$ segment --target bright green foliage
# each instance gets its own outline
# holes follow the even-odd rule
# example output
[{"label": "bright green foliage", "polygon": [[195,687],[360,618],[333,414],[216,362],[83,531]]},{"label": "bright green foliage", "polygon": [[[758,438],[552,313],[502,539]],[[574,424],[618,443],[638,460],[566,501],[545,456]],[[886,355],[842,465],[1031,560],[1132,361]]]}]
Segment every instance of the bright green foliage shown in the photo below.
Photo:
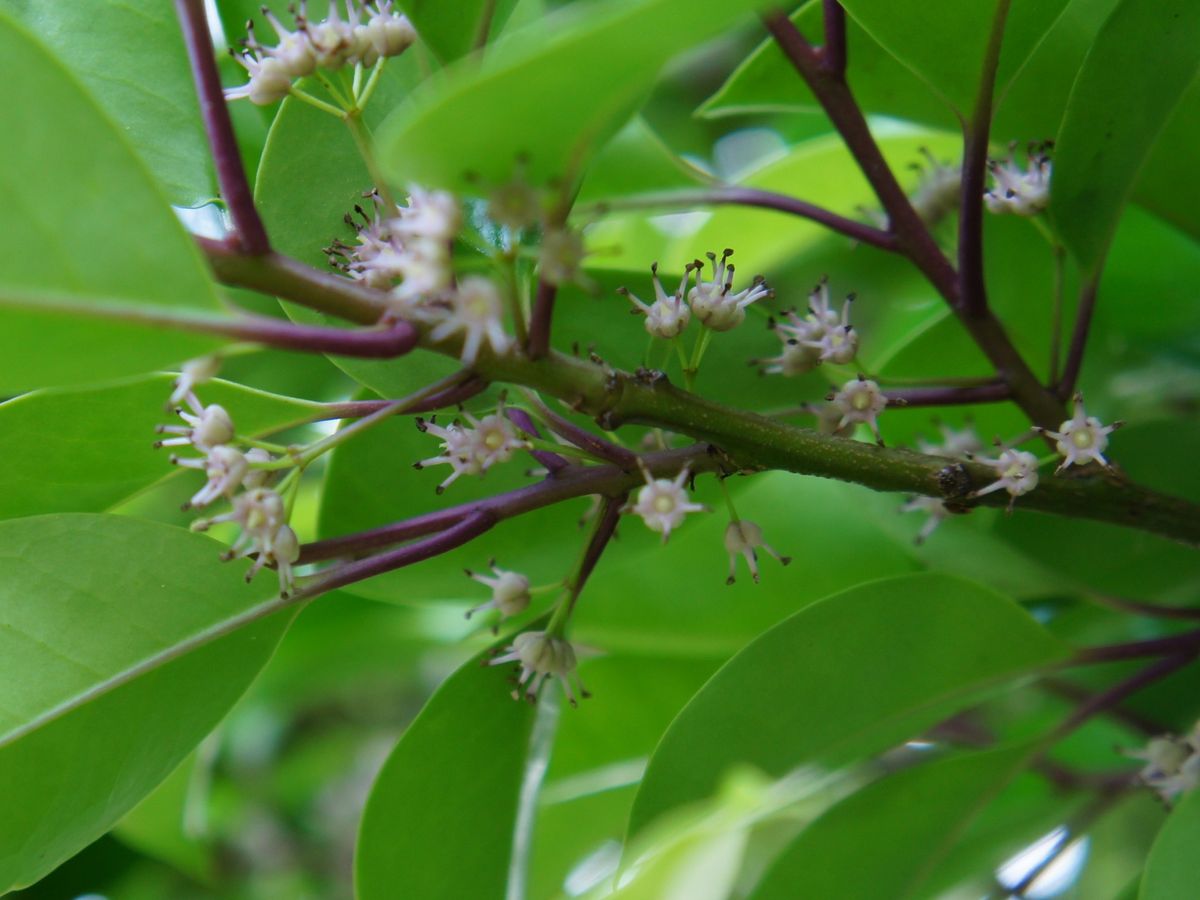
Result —
[{"label": "bright green foliage", "polygon": [[91,306],[137,310],[139,306],[217,310],[217,298],[199,257],[156,186],[110,120],[31,34],[0,12],[0,81],[24,86],[5,100],[8,135],[0,148],[0,232],[6,242],[29,248],[29,252],[8,254],[0,276],[0,307],[5,307],[0,332],[0,391],[11,392],[60,384],[98,382],[175,363],[213,347],[213,340],[175,332],[154,332],[137,325],[93,320],[85,315]]},{"label": "bright green foliage", "polygon": [[[1194,51],[1200,40],[1200,7],[1188,0],[1123,0],[1106,22],[1083,65],[1067,105],[1058,147],[1053,186],[1053,211],[1064,240],[1086,273],[1093,273],[1103,259],[1125,201],[1152,146],[1181,97],[1200,69]],[[1158,63],[1152,67],[1144,64],[1149,47]]]},{"label": "bright green foliage", "polygon": [[0,824],[0,884],[6,888],[35,881],[104,832],[168,773],[225,714],[268,659],[289,618],[286,612],[226,633],[229,625],[271,594],[270,587],[241,585],[240,572],[213,564],[220,548],[214,541],[157,524],[109,516],[42,516],[0,523],[0,654],[7,675],[0,683],[0,786],[8,813]]},{"label": "bright green foliage", "polygon": [[475,49],[500,31],[516,4],[516,0],[471,0],[467,2],[447,3],[436,0],[403,0],[399,5],[412,22],[424,42],[442,62],[449,63]]},{"label": "bright green foliage", "polygon": [[1200,835],[1200,794],[1190,794],[1171,813],[1150,850],[1138,895],[1141,900],[1183,900],[1194,893],[1196,882],[1196,863],[1195,848]]},{"label": "bright green foliage", "polygon": [[[631,817],[630,832],[635,834],[669,808],[707,796],[721,772],[735,762],[750,762],[776,775],[800,765],[838,765],[893,745],[1009,681],[1063,659],[1067,649],[1005,598],[970,582],[931,574],[869,583],[815,604],[763,634],[719,671],[667,730],[652,759]],[[769,686],[786,685],[786,702]]]}]

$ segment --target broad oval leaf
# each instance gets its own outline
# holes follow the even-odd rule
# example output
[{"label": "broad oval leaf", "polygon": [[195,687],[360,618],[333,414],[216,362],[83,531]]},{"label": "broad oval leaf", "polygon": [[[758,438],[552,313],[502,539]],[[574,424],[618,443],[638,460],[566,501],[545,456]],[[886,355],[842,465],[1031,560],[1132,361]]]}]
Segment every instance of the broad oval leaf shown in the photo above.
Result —
[{"label": "broad oval leaf", "polygon": [[85,3],[65,3],[60,0],[0,0],[0,7],[6,8],[55,51],[64,64],[83,82],[132,143],[174,202],[188,207],[213,197],[214,185],[211,162],[185,47],[172,4],[157,0],[89,0]]},{"label": "broad oval leaf", "polygon": [[1032,752],[1030,747],[1022,745],[930,762],[884,777],[839,802],[809,826],[781,853],[751,895],[751,900],[781,900],[799,897],[885,897],[896,900],[913,897],[991,800],[1024,768]]},{"label": "broad oval leaf", "polygon": [[1195,895],[1197,883],[1196,849],[1200,842],[1200,791],[1193,790],[1183,797],[1167,818],[1150,851],[1142,878],[1139,900],[1187,900]]},{"label": "broad oval leaf", "polygon": [[1069,651],[1010,600],[973,582],[930,573],[877,581],[856,587],[807,607],[757,638],[719,671],[672,723],[652,758],[631,816],[631,836],[667,810],[709,795],[728,767],[744,761],[777,776],[799,765],[834,765],[885,749],[975,701],[999,685],[1064,659]]},{"label": "broad oval leaf", "polygon": [[[6,461],[0,472],[0,519],[54,512],[101,512],[177,471],[169,462],[169,451],[153,449],[155,424],[178,420],[163,407],[172,390],[173,376],[161,375],[110,386],[76,389],[52,389],[29,393],[0,404],[0,457]],[[318,404],[265,393],[217,379],[203,386],[204,402],[221,404],[229,412],[242,435],[259,436],[311,419]]]},{"label": "broad oval leaf", "polygon": [[5,814],[0,820],[0,890],[33,882],[102,834],[171,772],[228,711],[266,662],[291,618],[286,611],[254,618],[282,607],[264,582],[247,588],[237,570],[218,563],[220,545],[209,538],[164,525],[117,516],[53,515],[0,522],[0,658],[5,662],[0,684],[0,793],[5,799]]},{"label": "broad oval leaf", "polygon": [[510,179],[515,161],[527,158],[529,177],[539,182],[576,180],[590,150],[600,145],[629,118],[670,56],[717,34],[759,4],[759,0],[640,0],[613,4],[583,4],[558,11],[534,25],[509,34],[489,47],[482,60],[465,59],[428,79],[388,118],[380,132],[380,155],[385,168],[397,179],[442,187],[466,188],[474,177],[495,185]]},{"label": "broad oval leaf", "polygon": [[513,844],[518,804],[537,708],[511,700],[505,671],[485,665],[489,651],[470,659],[443,682],[401,738],[376,780],[362,818],[355,858],[356,895],[364,900],[391,900],[400,896],[432,900],[504,896]]},{"label": "broad oval leaf", "polygon": [[200,354],[219,343],[211,338],[87,316],[99,307],[124,309],[134,315],[147,308],[218,312],[218,298],[196,249],[141,163],[112,123],[54,58],[22,27],[0,12],[0,81],[22,87],[5,98],[6,139],[0,143],[0,232],[6,246],[24,249],[6,254],[0,280],[0,394],[68,383],[91,382],[148,371]]},{"label": "broad oval leaf", "polygon": [[[1156,139],[1200,68],[1200,5],[1189,0],[1122,0],[1101,30],[1080,71],[1068,103],[1056,151],[1051,206],[1061,237],[1086,273],[1094,272],[1103,261],[1124,204]],[[1153,48],[1154,65],[1146,65],[1146,48]]]},{"label": "broad oval leaf", "polygon": [[426,46],[445,64],[465,55],[501,28],[516,5],[516,0],[460,0],[451,4],[440,0],[400,0],[398,5],[410,19]]}]

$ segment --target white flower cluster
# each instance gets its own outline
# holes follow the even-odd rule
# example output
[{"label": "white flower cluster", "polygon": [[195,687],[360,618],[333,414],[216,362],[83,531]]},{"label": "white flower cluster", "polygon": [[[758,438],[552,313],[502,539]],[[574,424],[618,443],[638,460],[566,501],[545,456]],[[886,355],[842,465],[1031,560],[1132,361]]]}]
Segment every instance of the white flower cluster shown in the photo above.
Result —
[{"label": "white flower cluster", "polygon": [[262,43],[254,35],[252,22],[247,23],[248,36],[243,42],[244,49],[233,56],[249,72],[248,84],[226,91],[227,99],[247,98],[256,105],[269,105],[283,99],[290,91],[294,80],[311,74],[318,69],[333,71],[348,65],[374,66],[381,59],[401,54],[415,41],[416,34],[408,19],[393,9],[393,0],[371,3],[349,0],[345,2],[346,18],[342,18],[337,0],[331,0],[328,18],[318,22],[308,20],[306,0],[301,0],[299,9],[294,11],[295,28],[290,30],[267,8],[263,6],[262,13],[276,33],[277,43],[271,47]]},{"label": "white flower cluster", "polygon": [[[646,304],[625,288],[619,289],[645,317],[646,331],[657,338],[670,339],[677,337],[685,330],[693,315],[705,327],[714,332],[731,331],[745,320],[746,308],[757,301],[774,295],[761,276],[756,276],[749,287],[737,292],[733,291],[735,267],[727,261],[734,251],[727,248],[719,259],[713,251],[707,254],[713,269],[712,279],[707,281],[702,277],[703,265],[698,259],[685,267],[684,276],[675,294],[667,295],[658,278],[657,263],[651,266],[652,278],[656,300],[651,304]],[[688,290],[692,272],[696,272],[696,283]]]},{"label": "white flower cluster", "polygon": [[823,278],[809,295],[808,314],[802,317],[795,311],[784,312],[787,322],[775,322],[773,327],[783,344],[780,356],[759,360],[766,373],[792,376],[807,373],[823,362],[828,361],[837,364],[850,364],[856,356],[859,342],[858,334],[849,322],[850,307],[855,298],[854,294],[847,295],[840,314],[831,307],[827,278]]},{"label": "white flower cluster", "polygon": [[[982,449],[983,444],[974,429],[969,426],[957,431],[943,423],[937,423],[943,439],[939,445],[920,438],[917,443],[918,450],[923,454],[959,460],[970,460]],[[936,529],[951,513],[943,500],[935,497],[915,496],[899,508],[901,512],[926,512],[928,517],[915,537],[914,542],[919,545],[925,542]]]},{"label": "white flower cluster", "polygon": [[995,160],[988,162],[994,185],[985,191],[984,200],[989,211],[998,214],[1011,214],[1027,217],[1033,217],[1046,208],[1049,202],[1052,165],[1047,152],[1052,146],[1051,141],[1032,145],[1028,148],[1026,168],[1022,168],[1012,156],[1002,163]]},{"label": "white flower cluster", "polygon": [[416,469],[443,464],[451,466],[452,472],[436,489],[440,494],[462,475],[481,475],[494,465],[508,461],[516,450],[527,449],[531,446],[505,415],[502,404],[496,411],[480,419],[467,412],[462,413],[465,424],[455,421],[444,427],[435,423],[433,417],[429,420],[417,419],[418,428],[441,439],[442,454],[414,463]]},{"label": "white flower cluster", "polygon": [[578,676],[576,655],[573,647],[565,638],[543,631],[532,631],[518,634],[511,645],[490,661],[490,665],[503,665],[515,661],[521,665],[516,689],[512,693],[513,699],[520,699],[522,695],[531,702],[536,699],[546,681],[554,677],[560,682],[572,706],[577,706],[577,699],[571,681],[572,675],[583,699],[590,696]]},{"label": "white flower cluster", "polygon": [[172,464],[205,472],[206,482],[191,498],[184,508],[203,508],[223,498],[232,502],[230,513],[195,521],[192,530],[202,531],[219,522],[237,522],[243,529],[228,558],[258,556],[245,577],[250,580],[265,565],[275,565],[278,571],[281,595],[287,596],[294,588],[293,566],[299,555],[299,541],[286,520],[286,505],[276,492],[266,487],[268,472],[254,464],[271,462],[271,455],[260,447],[242,451],[235,444],[235,431],[232,419],[226,410],[217,404],[202,405],[195,393],[196,387],[216,374],[219,361],[211,357],[186,363],[171,398],[173,402],[183,401],[186,406],[175,409],[186,425],[159,425],[155,431],[175,436],[155,442],[155,447],[191,447],[201,453],[200,457],[171,456]]},{"label": "white flower cluster", "polygon": [[1110,465],[1104,454],[1111,433],[1125,424],[1119,421],[1106,426],[1096,417],[1087,415],[1081,394],[1075,393],[1073,416],[1061,424],[1058,431],[1037,429],[1042,433],[1056,440],[1056,449],[1063,459],[1055,472],[1059,472],[1073,465],[1084,465],[1094,462],[1108,469]]},{"label": "white flower cluster", "polygon": [[1182,737],[1166,735],[1151,739],[1142,750],[1123,751],[1126,756],[1144,761],[1145,764],[1138,774],[1137,780],[1155,791],[1166,803],[1171,803],[1181,795],[1194,789],[1200,784],[1200,722],[1197,722],[1189,735]]}]

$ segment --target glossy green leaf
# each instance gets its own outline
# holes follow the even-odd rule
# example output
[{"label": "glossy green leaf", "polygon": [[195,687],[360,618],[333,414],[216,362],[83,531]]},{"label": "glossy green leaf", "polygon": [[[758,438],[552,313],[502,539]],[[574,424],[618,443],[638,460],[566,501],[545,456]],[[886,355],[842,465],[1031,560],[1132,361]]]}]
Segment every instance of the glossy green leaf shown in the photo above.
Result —
[{"label": "glossy green leaf", "polygon": [[5,100],[6,139],[0,145],[0,231],[7,245],[27,249],[6,255],[0,276],[0,394],[59,384],[90,382],[153,370],[204,352],[218,343],[211,338],[62,313],[63,308],[86,310],[90,306],[190,308],[217,312],[217,297],[199,255],[145,169],[110,121],[58,62],[25,29],[0,12],[0,81],[23,86]]},{"label": "glossy green leaf", "polygon": [[[164,374],[108,387],[37,391],[0,404],[0,456],[7,462],[0,472],[0,519],[54,512],[100,512],[176,471],[169,463],[169,450],[154,450],[155,424],[178,421],[173,414],[163,409],[174,379]],[[221,404],[231,415],[241,434],[257,437],[312,418],[316,404],[256,391],[217,379],[201,388],[204,402]]]},{"label": "glossy green leaf", "polygon": [[516,0],[468,0],[464,2],[447,3],[442,0],[402,0],[398,5],[410,19],[423,41],[443,63],[448,63],[470,52],[479,42],[480,38],[498,33],[516,5]]},{"label": "glossy green leaf", "polygon": [[509,699],[508,669],[483,665],[489,655],[485,653],[468,661],[442,684],[404,734],[376,779],[361,823],[355,861],[356,895],[364,900],[390,900],[397,897],[418,897],[430,900],[504,896],[508,876],[518,802],[536,711],[534,706]]},{"label": "glossy green leaf", "polygon": [[266,579],[248,588],[240,578],[244,566],[228,567],[217,562],[221,546],[211,539],[159,524],[112,516],[53,515],[0,522],[0,653],[6,674],[0,681],[0,792],[6,799],[6,814],[0,824],[0,889],[33,882],[100,835],[170,773],[235,702],[271,654],[290,617],[285,611],[222,634],[223,630],[273,594]]},{"label": "glossy green leaf", "polygon": [[[963,2],[959,0],[935,0],[915,6],[900,5],[888,0],[845,0],[846,11],[889,52],[920,76],[964,118],[970,115],[978,88],[984,52],[988,39],[996,6],[995,2]],[[1023,63],[1066,4],[1066,0],[1013,0],[1007,19],[996,83],[1003,87]]]},{"label": "glossy green leaf", "polygon": [[694,187],[706,183],[708,176],[673,153],[642,117],[636,116],[598,152],[581,185],[575,204],[598,203],[628,195],[673,189]]},{"label": "glossy green leaf", "polygon": [[750,897],[754,900],[779,900],[797,897],[886,897],[896,900],[913,897],[970,824],[1028,761],[1030,748],[1019,746],[926,763],[885,777],[837,804],[812,824],[776,860]]},{"label": "glossy green leaf", "polygon": [[669,56],[716,35],[760,4],[754,0],[640,0],[630,3],[577,5],[554,13],[536,25],[509,34],[488,49],[481,61],[466,59],[425,81],[390,117],[379,134],[384,167],[397,179],[444,187],[469,187],[471,175],[496,185],[510,179],[515,160],[527,157],[530,177],[539,182],[576,178],[594,148],[615,132],[635,110]]},{"label": "glossy green leaf", "polygon": [[[1153,144],[1200,67],[1195,49],[1200,43],[1200,6],[1188,0],[1122,0],[1102,29],[1084,63],[1069,100],[1057,146],[1052,185],[1052,210],[1062,238],[1086,272],[1095,271],[1104,257],[1124,205]],[[1153,48],[1154,66],[1145,65],[1146,48]]]},{"label": "glossy green leaf", "polygon": [[156,0],[90,0],[83,4],[55,0],[0,0],[0,6],[19,18],[79,78],[138,151],[174,203],[188,207],[212,197],[215,189],[210,158],[185,47],[172,4]]},{"label": "glossy green leaf", "polygon": [[[676,718],[652,758],[631,816],[630,834],[635,834],[661,813],[711,793],[722,772],[742,761],[776,775],[800,765],[833,765],[885,749],[971,703],[1002,684],[1064,658],[1068,650],[1005,597],[971,582],[932,573],[883,580],[862,585],[810,606],[763,634],[723,667]],[[780,702],[779,685],[786,685],[786,703]]]},{"label": "glossy green leaf", "polygon": [[1196,203],[1194,192],[1179,187],[1189,185],[1193,174],[1192,148],[1200,145],[1200,79],[1193,82],[1175,109],[1152,149],[1140,172],[1133,196],[1134,201],[1188,234],[1195,241],[1200,241],[1200,204]]},{"label": "glossy green leaf", "polygon": [[1153,845],[1147,859],[1138,896],[1141,900],[1186,900],[1195,894],[1198,872],[1197,867],[1196,848],[1200,838],[1200,791],[1193,791],[1183,797],[1168,817]]}]

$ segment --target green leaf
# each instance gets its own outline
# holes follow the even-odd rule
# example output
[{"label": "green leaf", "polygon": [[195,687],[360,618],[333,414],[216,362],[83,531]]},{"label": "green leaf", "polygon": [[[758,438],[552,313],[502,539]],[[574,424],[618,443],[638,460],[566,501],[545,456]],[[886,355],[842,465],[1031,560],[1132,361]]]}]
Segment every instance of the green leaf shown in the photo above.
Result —
[{"label": "green leaf", "polygon": [[636,116],[599,151],[582,184],[576,199],[576,204],[594,203],[628,195],[701,185],[710,180],[708,176],[673,153],[642,117]]},{"label": "green leaf", "polygon": [[[213,197],[214,183],[210,158],[185,47],[172,5],[161,0],[91,0],[85,3],[65,3],[58,0],[0,0],[0,4],[49,47],[53,47],[59,59],[78,77],[138,151],[174,203],[188,207]],[[53,118],[69,115],[55,108]],[[32,74],[24,89],[35,84]],[[75,140],[87,145],[77,132]]]},{"label": "green leaf", "polygon": [[[971,582],[932,573],[882,580],[857,587],[807,607],[759,637],[725,665],[674,720],[652,758],[631,816],[630,834],[635,834],[661,813],[710,794],[722,773],[735,763],[750,763],[776,776],[802,764],[833,765],[885,749],[975,701],[1003,683],[1063,659],[1069,651],[1005,597]],[[779,685],[787,685],[787,703],[780,704]]]},{"label": "green leaf", "polygon": [[[1052,209],[1061,237],[1087,274],[1099,268],[1126,200],[1155,140],[1199,69],[1195,47],[1200,44],[1200,6],[1189,0],[1122,0],[1101,30],[1080,71],[1068,103],[1056,151],[1052,184]],[[1154,66],[1146,66],[1146,52],[1153,52]]]},{"label": "green leaf", "polygon": [[[889,0],[845,0],[845,9],[879,44],[923,79],[962,117],[970,116],[978,89],[984,52],[993,20],[996,2],[963,2],[959,0],[933,0],[914,6],[897,4]],[[1023,63],[1066,4],[1067,0],[1014,0],[1008,15],[996,81],[998,86],[1004,86]]]},{"label": "green leaf", "polygon": [[1180,190],[1180,185],[1189,185],[1194,175],[1193,164],[1193,149],[1200,145],[1200,80],[1194,82],[1175,109],[1156,142],[1140,173],[1133,197],[1137,203],[1184,231],[1195,241],[1200,241],[1200,207],[1192,190]]},{"label": "green leaf", "polygon": [[892,900],[911,899],[993,797],[1025,766],[1032,751],[1025,745],[928,762],[880,779],[834,806],[809,826],[779,856],[750,897],[754,900],[803,897],[886,897]]},{"label": "green leaf", "polygon": [[[6,462],[0,473],[0,519],[54,512],[100,512],[177,471],[168,462],[169,451],[153,449],[155,424],[178,420],[163,408],[172,390],[173,377],[161,375],[113,386],[79,389],[52,389],[23,395],[0,405],[0,455]],[[216,379],[202,388],[205,403],[217,403],[229,411],[241,434],[257,437],[312,418],[316,404],[261,392]]]},{"label": "green leaf", "polygon": [[218,344],[211,338],[64,313],[99,306],[218,309],[218,299],[199,255],[145,169],[113,125],[72,78],[25,29],[0,12],[0,81],[22,86],[5,99],[6,138],[0,145],[0,235],[24,250],[7,254],[0,280],[0,394],[53,385],[97,381],[152,370],[202,353]]},{"label": "green leaf", "polygon": [[1187,900],[1195,895],[1197,880],[1196,848],[1200,839],[1200,791],[1194,790],[1184,796],[1170,814],[1158,835],[1149,853],[1138,897],[1142,900]]},{"label": "green leaf", "polygon": [[[443,63],[448,63],[470,52],[478,40],[484,26],[488,25],[488,34],[495,34],[500,30],[516,5],[516,0],[463,0],[450,4],[442,0],[400,0],[398,5],[409,18],[424,42]],[[490,22],[484,21],[490,16]]]},{"label": "green leaf", "polygon": [[535,716],[535,706],[510,700],[506,671],[484,665],[490,650],[468,661],[444,681],[406,731],[376,779],[362,819],[355,859],[356,895],[364,900],[391,900],[397,896],[430,900],[505,896],[518,802]]},{"label": "green leaf", "polygon": [[[264,583],[247,588],[240,577],[242,569],[218,564],[220,545],[208,538],[158,524],[115,516],[55,515],[0,522],[0,657],[5,663],[0,683],[0,792],[6,799],[6,814],[0,822],[0,889],[33,882],[99,836],[167,776],[236,701],[268,659],[291,616],[285,612],[251,622],[247,615],[271,593]],[[239,620],[251,623],[224,634]]]},{"label": "green leaf", "polygon": [[494,185],[509,180],[516,159],[528,158],[530,177],[539,182],[576,179],[591,151],[614,133],[638,106],[668,57],[718,34],[759,3],[753,0],[641,0],[622,4],[583,4],[560,10],[534,25],[505,36],[487,51],[482,60],[463,60],[427,80],[388,118],[380,132],[380,160],[396,179],[441,187],[470,188],[472,175]]}]

